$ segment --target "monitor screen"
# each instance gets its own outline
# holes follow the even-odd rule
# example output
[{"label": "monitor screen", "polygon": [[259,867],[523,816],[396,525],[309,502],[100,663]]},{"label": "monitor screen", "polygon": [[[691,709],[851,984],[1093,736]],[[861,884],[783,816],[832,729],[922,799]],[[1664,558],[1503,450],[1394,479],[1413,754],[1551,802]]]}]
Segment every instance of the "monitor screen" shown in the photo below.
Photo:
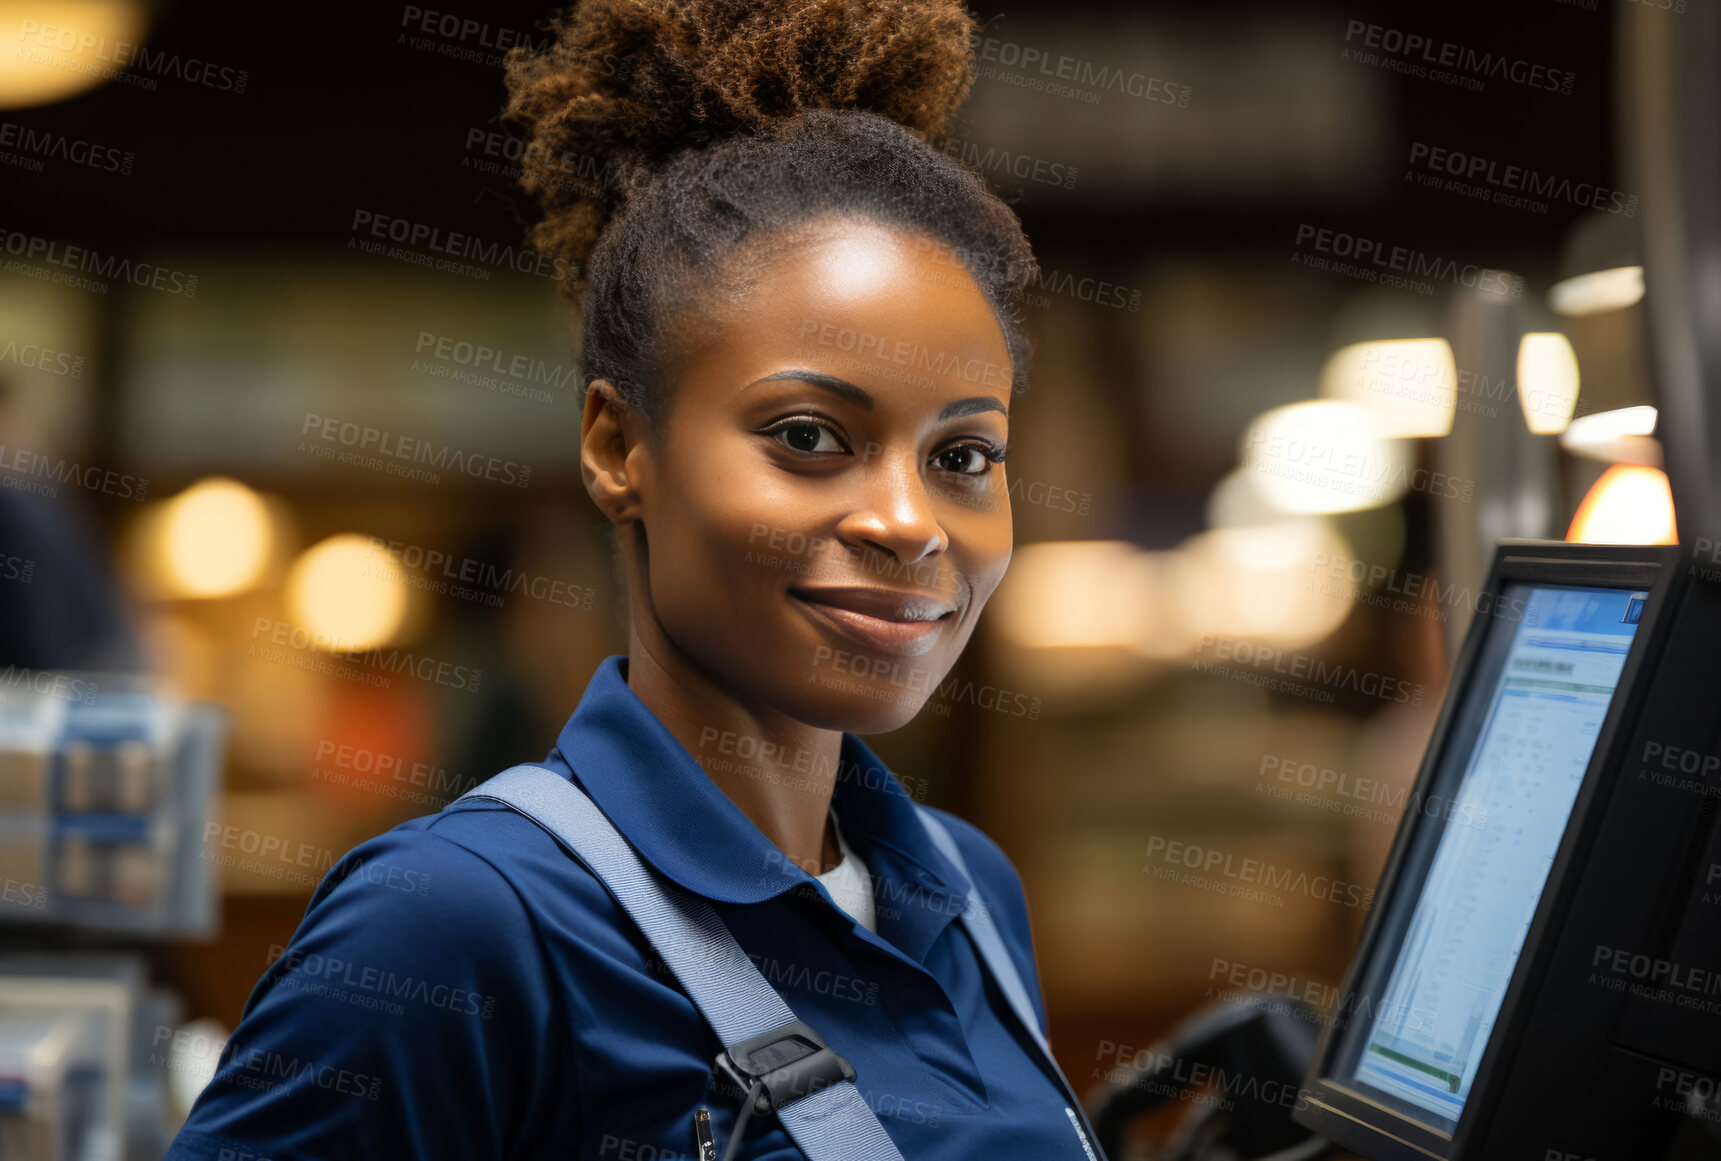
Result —
[{"label": "monitor screen", "polygon": [[1339,1044],[1333,1077],[1426,1124],[1451,1133],[1468,1097],[1623,667],[1647,594],[1629,589],[1517,583],[1504,586],[1464,702],[1432,787],[1445,803],[1424,815],[1445,820],[1413,838],[1403,884],[1390,905],[1401,914],[1382,916],[1393,941],[1381,944],[1363,986],[1377,1001],[1350,1024]]}]

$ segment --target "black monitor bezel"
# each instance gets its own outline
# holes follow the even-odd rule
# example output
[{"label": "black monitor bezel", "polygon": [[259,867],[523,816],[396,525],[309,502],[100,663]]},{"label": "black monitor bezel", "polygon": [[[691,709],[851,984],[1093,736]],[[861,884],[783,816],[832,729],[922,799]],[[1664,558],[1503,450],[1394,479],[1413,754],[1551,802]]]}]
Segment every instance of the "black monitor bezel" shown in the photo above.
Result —
[{"label": "black monitor bezel", "polygon": [[[1447,1161],[1464,1156],[1466,1145],[1493,1116],[1494,1102],[1529,1015],[1532,989],[1552,950],[1558,919],[1569,905],[1576,878],[1568,872],[1592,840],[1605,798],[1603,772],[1614,767],[1646,684],[1637,679],[1662,644],[1660,626],[1671,621],[1663,599],[1676,573],[1678,546],[1603,546],[1517,539],[1500,541],[1484,590],[1491,609],[1508,583],[1563,584],[1642,589],[1650,593],[1566,827],[1463,1112],[1451,1135],[1328,1076],[1344,1028],[1335,1019],[1325,1022],[1295,1115],[1297,1120],[1339,1144],[1378,1161]],[[1363,981],[1394,903],[1404,889],[1420,889],[1421,881],[1404,883],[1405,865],[1428,821],[1420,811],[1400,824],[1339,995],[1350,998]],[[1455,695],[1479,661],[1487,634],[1500,617],[1476,614],[1469,627],[1408,801],[1425,801],[1444,761],[1463,700]]]}]

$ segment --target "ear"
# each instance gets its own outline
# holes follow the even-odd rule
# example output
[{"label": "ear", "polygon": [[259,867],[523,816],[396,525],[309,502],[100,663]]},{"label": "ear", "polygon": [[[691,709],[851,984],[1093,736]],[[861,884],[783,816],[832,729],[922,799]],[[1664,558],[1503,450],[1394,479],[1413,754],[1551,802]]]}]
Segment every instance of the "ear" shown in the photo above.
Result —
[{"label": "ear", "polygon": [[639,475],[643,466],[643,427],[638,412],[624,402],[612,381],[601,379],[592,381],[586,392],[582,419],[581,470],[585,486],[593,501],[613,523],[626,523],[638,519],[640,506]]}]

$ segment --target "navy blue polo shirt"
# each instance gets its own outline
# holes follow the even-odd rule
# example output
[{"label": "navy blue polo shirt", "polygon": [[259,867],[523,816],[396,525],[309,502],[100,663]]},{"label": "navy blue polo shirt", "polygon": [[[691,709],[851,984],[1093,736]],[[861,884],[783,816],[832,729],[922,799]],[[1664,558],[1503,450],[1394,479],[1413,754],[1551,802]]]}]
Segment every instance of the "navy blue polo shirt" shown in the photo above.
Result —
[{"label": "navy blue polo shirt", "polygon": [[[738,1102],[712,1072],[721,1044],[638,929],[592,874],[533,822],[499,803],[468,800],[403,824],[352,849],[323,879],[296,933],[268,966],[167,1160],[239,1161],[358,1157],[655,1161],[696,1157],[694,1113],[709,1107],[721,1149],[727,1145]],[[855,1066],[859,1091],[906,1159],[1090,1161],[1056,1078],[1015,1020],[957,917],[970,884],[931,842],[903,785],[855,735],[844,734],[833,801],[846,838],[874,877],[877,935],[839,909],[822,883],[792,862],[733,804],[626,683],[625,655],[602,662],[544,765],[576,781],[656,872],[709,901],[787,1005]],[[1021,880],[1001,849],[974,826],[941,812],[974,875],[1046,1029]],[[738,1157],[787,1161],[803,1156],[773,1118],[753,1118]]]}]

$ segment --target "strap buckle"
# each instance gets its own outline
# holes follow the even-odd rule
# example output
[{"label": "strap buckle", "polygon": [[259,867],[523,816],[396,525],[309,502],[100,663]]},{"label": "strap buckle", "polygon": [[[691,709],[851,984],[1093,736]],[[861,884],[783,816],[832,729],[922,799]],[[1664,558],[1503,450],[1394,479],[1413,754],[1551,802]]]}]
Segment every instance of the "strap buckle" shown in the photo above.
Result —
[{"label": "strap buckle", "polygon": [[716,1070],[745,1095],[758,1085],[752,1112],[762,1115],[776,1112],[789,1103],[841,1081],[854,1081],[857,1074],[848,1061],[830,1048],[810,1026],[797,1019],[729,1047],[716,1057]]}]

